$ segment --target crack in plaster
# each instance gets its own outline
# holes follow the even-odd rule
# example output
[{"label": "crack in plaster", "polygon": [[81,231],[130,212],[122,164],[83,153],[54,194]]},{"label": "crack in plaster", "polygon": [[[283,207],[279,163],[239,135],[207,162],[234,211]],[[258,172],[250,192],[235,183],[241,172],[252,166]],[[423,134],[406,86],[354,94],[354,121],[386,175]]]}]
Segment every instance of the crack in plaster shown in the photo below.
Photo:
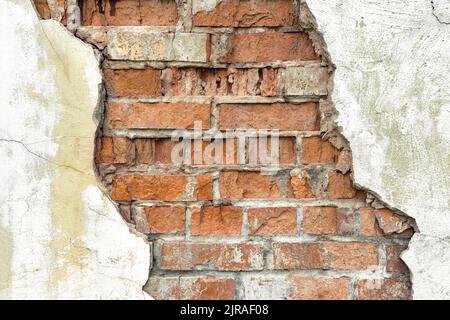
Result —
[{"label": "crack in plaster", "polygon": [[[444,24],[450,25],[450,20],[448,21],[444,21],[445,17],[441,17],[439,13],[436,13],[435,1],[431,0],[430,2],[431,2],[432,13],[435,18],[436,18],[439,23]],[[447,10],[449,10],[450,8],[450,4],[448,4],[449,6]]]}]

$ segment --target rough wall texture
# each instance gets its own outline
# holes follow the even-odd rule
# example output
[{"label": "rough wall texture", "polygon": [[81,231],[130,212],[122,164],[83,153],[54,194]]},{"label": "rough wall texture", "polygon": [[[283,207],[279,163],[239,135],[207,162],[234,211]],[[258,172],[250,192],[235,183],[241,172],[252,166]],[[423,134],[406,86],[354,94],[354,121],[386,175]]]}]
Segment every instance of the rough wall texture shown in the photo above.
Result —
[{"label": "rough wall texture", "polygon": [[[120,204],[123,217],[148,234],[156,243],[155,266],[146,289],[158,298],[409,298],[408,270],[397,257],[408,240],[397,233],[409,227],[411,221],[382,208],[380,201],[351,186],[351,175],[359,187],[373,191],[382,202],[415,218],[421,233],[414,236],[405,258],[413,272],[414,298],[449,298],[448,278],[449,138],[447,124],[449,119],[448,42],[449,6],[446,0],[422,1],[381,0],[307,1],[312,13],[304,7],[306,1],[199,1],[87,1],[80,1],[82,26],[76,34],[101,50],[107,59],[103,66],[108,92],[107,113],[98,142],[96,159],[103,181]],[[248,163],[253,144],[248,138],[244,155],[232,153],[229,165],[170,165],[171,132],[178,128],[192,129],[194,120],[202,120],[204,128],[274,128],[282,130],[282,170],[275,176],[260,175],[258,165]],[[56,1],[38,1],[43,17],[65,21]],[[11,237],[6,227],[0,234],[7,244]],[[339,132],[349,140],[354,156],[353,168],[348,144]],[[320,113],[321,123],[311,121]],[[339,129],[335,126],[337,108]],[[7,258],[11,249],[1,252]],[[190,152],[185,158],[196,158]]]},{"label": "rough wall texture", "polygon": [[450,211],[450,83],[448,76],[450,69],[450,2],[446,0],[433,1],[351,0],[333,2],[312,0],[308,3],[327,44],[330,55],[337,68],[334,80],[333,101],[340,114],[338,121],[350,143],[353,153],[354,180],[358,185],[374,191],[383,201],[415,218],[420,234],[415,235],[404,258],[412,272],[414,298],[450,298],[450,262],[449,257]]},{"label": "rough wall texture", "polygon": [[0,299],[82,299],[145,298],[142,285],[147,281],[149,266],[149,248],[146,240],[131,233],[111,201],[99,188],[93,165],[95,134],[101,109],[101,74],[98,60],[91,47],[76,38],[56,21],[39,21],[31,0],[1,0],[0,5],[0,60],[9,62],[1,64],[0,73],[4,75],[0,81],[0,153],[1,161],[0,178],[3,182],[3,191],[0,196]]},{"label": "rough wall texture", "polygon": [[[351,154],[343,141],[335,147],[323,138],[330,124],[328,93],[332,68],[314,30],[304,28],[300,16],[300,3],[296,1],[272,0],[268,1],[221,1],[217,6],[207,1],[195,1],[178,4],[174,1],[83,1],[81,22],[77,35],[102,50],[105,57],[103,68],[107,91],[105,120],[98,141],[96,159],[101,176],[113,199],[119,203],[123,217],[149,236],[155,245],[154,266],[145,289],[157,299],[222,299],[226,298],[323,299],[407,299],[411,295],[408,271],[398,257],[412,235],[411,222],[384,208],[368,194],[353,188],[351,178]],[[239,141],[235,132],[228,133],[234,150],[228,153],[216,134],[229,129],[279,129],[280,166],[275,174],[260,173],[267,166],[262,158],[252,159],[259,141],[251,136]],[[172,163],[171,153],[178,143],[170,139],[174,130],[187,129],[187,135],[194,139],[194,122],[199,120],[214,142],[189,142],[194,151],[185,151],[181,165]],[[241,142],[245,149],[236,152]]]}]

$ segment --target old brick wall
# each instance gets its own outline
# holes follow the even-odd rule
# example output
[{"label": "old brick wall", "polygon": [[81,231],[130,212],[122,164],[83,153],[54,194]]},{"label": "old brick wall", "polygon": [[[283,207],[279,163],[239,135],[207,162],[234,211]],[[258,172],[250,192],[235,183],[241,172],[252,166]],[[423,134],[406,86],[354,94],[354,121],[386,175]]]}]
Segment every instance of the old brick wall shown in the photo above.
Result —
[{"label": "old brick wall", "polygon": [[[331,80],[333,69],[314,33],[302,20],[304,7],[292,0],[223,0],[212,6],[203,5],[216,1],[130,0],[79,0],[82,26],[77,30],[77,36],[92,44],[104,54],[103,68],[106,91],[104,122],[99,131],[95,158],[100,178],[118,206],[124,219],[149,236],[154,245],[153,269],[145,290],[157,299],[408,299],[411,294],[408,269],[398,258],[413,232],[409,221],[382,206],[373,196],[353,186],[351,175],[351,154],[344,142],[328,141]],[[257,156],[258,138],[250,137],[240,140],[235,130],[224,144],[216,136],[228,129],[279,129],[280,166],[274,174],[268,174],[264,160]],[[195,121],[201,121],[203,129],[210,130],[211,141],[191,141],[192,150],[184,153],[183,164],[172,164],[171,153],[177,142],[171,139],[174,130],[186,128],[192,140]],[[213,161],[202,157],[204,153],[215,157]],[[239,145],[244,146],[243,152],[236,151]]]}]

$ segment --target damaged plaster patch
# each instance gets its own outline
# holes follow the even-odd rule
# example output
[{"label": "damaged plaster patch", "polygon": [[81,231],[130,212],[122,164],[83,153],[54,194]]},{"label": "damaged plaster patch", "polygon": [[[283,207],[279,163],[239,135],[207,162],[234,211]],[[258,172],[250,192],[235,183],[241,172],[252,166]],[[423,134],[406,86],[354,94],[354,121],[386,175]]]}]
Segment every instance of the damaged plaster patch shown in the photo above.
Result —
[{"label": "damaged plaster patch", "polygon": [[356,184],[377,194],[382,201],[416,219],[420,234],[415,234],[407,252],[402,256],[411,270],[414,298],[441,299],[450,297],[450,258],[448,254],[450,230],[450,128],[448,124],[450,97],[450,25],[442,23],[448,20],[448,1],[435,1],[430,11],[430,2],[419,0],[406,1],[392,0],[344,0],[338,1],[308,0],[307,3],[318,24],[318,30],[322,33],[332,60],[336,67],[332,99],[339,114],[338,122],[344,136],[349,140],[353,155],[354,180]]},{"label": "damaged plaster patch", "polygon": [[94,142],[99,119],[93,116],[99,113],[101,84],[102,79],[98,61],[92,48],[78,40],[56,21],[40,21],[30,0],[8,0],[0,2],[0,59],[5,62],[0,65],[0,73],[7,76],[0,80],[0,153],[1,161],[0,178],[5,184],[0,199],[0,299],[139,299],[147,297],[142,289],[148,277],[150,258],[149,246],[144,238],[131,233],[108,197],[99,189],[93,166]]}]

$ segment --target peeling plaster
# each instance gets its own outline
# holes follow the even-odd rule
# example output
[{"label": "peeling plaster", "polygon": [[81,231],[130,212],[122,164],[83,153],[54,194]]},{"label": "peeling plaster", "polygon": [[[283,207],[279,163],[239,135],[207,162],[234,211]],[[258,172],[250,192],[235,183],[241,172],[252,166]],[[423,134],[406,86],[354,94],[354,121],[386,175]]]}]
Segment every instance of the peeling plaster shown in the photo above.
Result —
[{"label": "peeling plaster", "polygon": [[420,232],[415,234],[406,253],[401,256],[411,270],[414,299],[450,299],[450,162],[450,26],[445,22],[449,21],[450,9],[448,0],[433,1],[415,0],[408,1],[396,0],[341,0],[337,1],[307,0],[307,4],[315,18],[318,29],[322,34],[332,61],[336,67],[332,100],[339,114],[337,121],[352,150],[354,179],[357,185],[374,193],[386,204],[403,212],[415,219]]},{"label": "peeling plaster", "polygon": [[96,116],[101,105],[101,87],[102,79],[98,60],[92,48],[75,37],[56,21],[40,21],[30,0],[6,0],[0,2],[0,59],[6,63],[0,64],[0,73],[8,76],[0,80],[0,153],[1,161],[0,178],[5,186],[0,198],[0,299],[140,299],[148,297],[142,289],[148,278],[150,259],[150,249],[145,237],[130,232],[129,227],[121,218],[111,200],[99,189],[93,166],[94,140],[99,120]]}]

